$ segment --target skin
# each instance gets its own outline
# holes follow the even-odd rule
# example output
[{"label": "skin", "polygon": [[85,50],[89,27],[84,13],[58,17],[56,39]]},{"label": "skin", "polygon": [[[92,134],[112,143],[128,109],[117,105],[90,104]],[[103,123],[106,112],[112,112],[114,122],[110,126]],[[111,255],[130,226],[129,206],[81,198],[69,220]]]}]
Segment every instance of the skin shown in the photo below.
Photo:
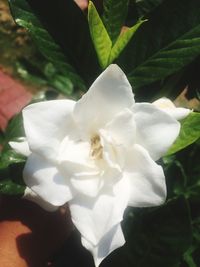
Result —
[{"label": "skin", "polygon": [[87,8],[88,4],[88,0],[76,0],[74,1],[78,4],[76,5],[80,5],[78,6],[83,10],[85,10]]},{"label": "skin", "polygon": [[[88,0],[74,0],[77,4],[82,10],[86,10],[88,6]],[[101,0],[94,0],[91,2],[93,2],[100,13],[102,12],[103,5],[103,1]]]},{"label": "skin", "polygon": [[69,236],[72,230],[72,224],[70,218],[69,210],[67,208],[63,208],[55,212],[49,212],[45,211],[35,204],[27,200],[23,200],[15,197],[1,197],[0,200],[0,266],[9,267],[40,267],[51,266],[50,259],[62,246],[64,242]]}]

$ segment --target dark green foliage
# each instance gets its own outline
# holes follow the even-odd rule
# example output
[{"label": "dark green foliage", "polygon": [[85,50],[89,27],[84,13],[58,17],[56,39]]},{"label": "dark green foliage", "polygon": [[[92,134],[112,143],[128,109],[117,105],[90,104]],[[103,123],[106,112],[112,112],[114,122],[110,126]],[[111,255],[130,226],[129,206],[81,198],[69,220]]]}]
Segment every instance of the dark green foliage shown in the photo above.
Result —
[{"label": "dark green foliage", "polygon": [[25,188],[25,186],[21,185],[18,184],[9,179],[5,179],[1,180],[0,178],[0,194],[13,195],[19,195],[23,196]]},{"label": "dark green foliage", "polygon": [[138,14],[139,16],[143,16],[151,11],[156,7],[161,4],[164,0],[135,0],[136,5]]},{"label": "dark green foliage", "polygon": [[10,148],[6,149],[4,147],[4,151],[1,153],[0,158],[0,194],[13,195],[23,195],[25,189],[25,185],[22,178],[22,171],[24,167],[24,164],[26,159],[22,156],[18,154]]},{"label": "dark green foliage", "polygon": [[[98,65],[90,35],[87,20],[87,18],[84,14],[78,7],[73,0],[68,1],[62,0],[58,0],[55,5],[55,0],[48,0],[48,8],[46,1],[41,1],[27,0],[33,11],[37,16],[41,22],[44,28],[48,30],[48,34],[50,34],[55,42],[55,43],[59,45],[62,51],[69,62],[86,83],[91,83],[98,74]],[[26,0],[18,0],[23,2]],[[11,2],[14,0],[10,0]]]},{"label": "dark green foliage", "polygon": [[127,267],[131,266],[136,267],[169,267],[176,266],[179,262],[183,254],[188,248],[191,243],[191,231],[190,218],[187,203],[183,198],[170,201],[162,207],[155,209],[138,210],[130,209],[127,213],[124,224],[127,243],[124,247],[113,253],[101,266],[104,267],[113,266],[120,267],[122,266]]},{"label": "dark green foliage", "polygon": [[191,0],[193,1],[185,0],[181,1],[177,0],[166,0],[145,17],[149,20],[142,25],[121,55],[118,62],[124,69],[126,73],[129,73],[129,78],[133,86],[137,88],[150,83],[154,81],[162,79],[171,74],[177,71],[192,61],[195,57],[199,55],[200,47],[200,41],[199,37],[200,29],[200,2],[197,0]]},{"label": "dark green foliage", "polygon": [[[57,70],[59,76],[63,76],[63,79],[67,79],[72,82],[74,86],[76,86],[80,89],[84,89],[85,87],[83,80],[79,76],[74,69],[69,63],[67,56],[63,54],[63,52],[59,45],[54,41],[52,37],[44,27],[39,20],[34,14],[31,8],[28,3],[24,0],[9,0],[10,4],[13,15],[17,24],[27,29],[30,33],[33,39],[37,45],[40,51],[44,56],[47,60],[53,64]],[[68,94],[68,89],[65,90],[67,92],[62,92]]]},{"label": "dark green foliage", "polygon": [[18,138],[23,137],[25,136],[23,124],[22,115],[20,112],[19,114],[14,117],[9,123],[4,134],[5,138],[4,143],[5,141],[5,146],[9,141],[14,140]]},{"label": "dark green foliage", "polygon": [[122,26],[126,25],[125,24],[125,20],[127,15],[128,9],[129,0],[122,0],[118,1],[114,0],[104,0],[103,3],[104,8],[103,21],[109,35],[112,42],[115,42],[117,38],[120,33]]}]

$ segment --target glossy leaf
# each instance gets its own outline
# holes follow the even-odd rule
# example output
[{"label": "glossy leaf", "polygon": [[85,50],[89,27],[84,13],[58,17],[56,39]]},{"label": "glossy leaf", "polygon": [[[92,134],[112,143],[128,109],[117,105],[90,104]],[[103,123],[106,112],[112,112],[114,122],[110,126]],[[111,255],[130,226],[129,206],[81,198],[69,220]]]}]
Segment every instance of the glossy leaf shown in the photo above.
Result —
[{"label": "glossy leaf", "polygon": [[109,64],[113,62],[120,54],[128,43],[134,34],[140,26],[140,25],[146,21],[147,20],[142,20],[140,21],[130,28],[128,28],[128,27],[124,29],[117,39],[113,47],[112,48],[109,59]]},{"label": "glossy leaf", "polygon": [[12,140],[16,140],[16,138],[24,137],[25,135],[23,124],[22,114],[20,113],[19,113],[10,121],[7,128],[6,127],[5,136],[5,143],[7,143]]},{"label": "glossy leaf", "polygon": [[[116,41],[112,41],[110,36],[107,31],[93,3],[90,1],[88,9],[88,19],[89,23],[90,31],[95,48],[99,61],[100,65],[103,69],[105,68],[115,60],[120,54],[126,46],[132,37],[139,27],[144,21],[140,21],[130,28],[126,27],[119,35]],[[120,12],[119,9],[118,12]]]},{"label": "glossy leaf", "polygon": [[6,179],[2,179],[4,180],[0,180],[0,194],[11,195],[23,195],[26,187],[23,185],[17,184],[12,181],[13,180]]},{"label": "glossy leaf", "polygon": [[60,92],[64,94],[71,95],[73,91],[73,85],[70,79],[68,79],[68,78],[58,74],[56,75],[51,79],[49,79],[49,83],[52,87],[57,89]]},{"label": "glossy leaf", "polygon": [[101,19],[93,3],[90,0],[88,8],[88,18],[91,36],[93,41],[100,65],[103,69],[107,67],[110,54],[112,47],[112,42]]},{"label": "glossy leaf", "polygon": [[9,149],[7,150],[2,152],[2,154],[0,156],[0,169],[4,169],[8,167],[8,166],[12,164],[21,163],[25,162],[25,157],[22,156],[16,153],[14,150]]},{"label": "glossy leaf", "polygon": [[15,195],[23,195],[25,189],[25,185],[22,178],[22,174],[26,158],[18,154],[13,150],[9,148],[7,150],[4,146],[4,149],[0,156],[0,194]]},{"label": "glossy leaf", "polygon": [[37,45],[40,51],[48,61],[50,61],[57,68],[61,75],[71,80],[73,84],[81,89],[85,89],[84,83],[80,77],[69,63],[67,57],[63,53],[61,49],[57,43],[53,39],[46,29],[42,25],[39,20],[34,14],[31,8],[25,0],[9,0],[11,8],[11,10],[17,24],[27,29],[30,33],[33,39]]},{"label": "glossy leaf", "polygon": [[113,43],[116,41],[121,31],[123,25],[124,26],[125,24],[125,20],[127,15],[128,7],[129,0],[117,0],[119,1],[113,0],[104,0],[103,3],[104,10],[103,17],[103,21],[106,28],[109,36]]},{"label": "glossy leaf", "polygon": [[87,88],[97,76],[100,70],[94,48],[92,42],[89,30],[87,18],[85,14],[73,0],[68,1],[64,0],[58,0],[55,5],[55,0],[48,0],[48,2],[44,1],[26,0],[29,4],[31,8],[48,31],[55,41],[61,48],[68,61],[75,69],[82,79],[87,83]]},{"label": "glossy leaf", "polygon": [[175,72],[191,62],[194,58],[200,54],[200,25],[199,25],[193,29],[186,34],[179,38],[168,46],[163,49],[159,51],[153,56],[139,66],[134,69],[129,75],[129,79],[138,87],[143,86],[148,83],[150,83],[154,81],[159,80]]},{"label": "glossy leaf", "polygon": [[193,143],[200,138],[200,113],[193,112],[181,122],[181,130],[179,136],[175,142],[172,146],[167,153],[167,155],[170,155],[184,148]]},{"label": "glossy leaf", "polygon": [[[196,0],[185,0],[181,1],[177,0],[167,0],[158,6],[147,16],[148,22],[144,23],[136,33],[129,43],[128,45],[121,55],[117,63],[123,67],[129,78],[133,86],[137,88],[151,83],[155,81],[160,80],[176,72],[192,61],[196,57],[200,54],[200,11],[200,1]],[[166,14],[170,14],[170,17]]]}]

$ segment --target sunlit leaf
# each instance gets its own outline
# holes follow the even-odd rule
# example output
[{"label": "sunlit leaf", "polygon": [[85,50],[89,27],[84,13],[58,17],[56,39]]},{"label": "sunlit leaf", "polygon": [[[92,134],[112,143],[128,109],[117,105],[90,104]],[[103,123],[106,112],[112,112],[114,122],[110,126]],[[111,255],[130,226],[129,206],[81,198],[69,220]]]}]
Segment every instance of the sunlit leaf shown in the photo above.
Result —
[{"label": "sunlit leaf", "polygon": [[17,154],[15,151],[10,148],[6,149],[4,147],[4,149],[0,156],[0,194],[21,195],[23,194],[25,189],[25,185],[23,181],[22,174],[26,158],[21,155]]},{"label": "sunlit leaf", "polygon": [[142,20],[140,21],[130,28],[127,28],[123,31],[122,32],[117,39],[113,47],[112,48],[109,59],[109,63],[111,63],[118,57],[130,40],[134,34],[143,22],[147,21],[146,20]]},{"label": "sunlit leaf", "polygon": [[91,36],[94,44],[101,67],[105,69],[108,64],[108,61],[109,57],[112,47],[112,42],[101,19],[93,3],[90,0],[88,8],[88,18]]},{"label": "sunlit leaf", "polygon": [[[112,41],[110,35],[107,31],[93,3],[90,1],[88,9],[88,19],[89,23],[90,31],[95,48],[99,61],[100,65],[103,69],[105,68],[115,60],[120,54],[126,46],[132,37],[139,27],[144,21],[140,21],[130,28],[126,27],[121,33],[116,40],[117,41]],[[117,8],[116,12],[120,12],[119,8],[118,10]],[[108,4],[111,5],[112,1]]]},{"label": "sunlit leaf", "polygon": [[200,138],[200,113],[193,112],[181,122],[181,130],[179,136],[175,142],[172,146],[167,153],[167,155],[170,155],[184,148],[193,143]]},{"label": "sunlit leaf", "polygon": [[49,86],[50,85],[54,88],[55,88],[60,92],[64,94],[66,94],[66,91],[69,96],[73,91],[73,85],[70,79],[62,75],[57,74],[47,81],[49,82]]},{"label": "sunlit leaf", "polygon": [[40,51],[44,56],[47,60],[53,63],[60,73],[60,75],[64,75],[67,78],[71,80],[73,84],[81,89],[85,89],[84,83],[80,77],[69,63],[67,57],[63,53],[61,49],[57,43],[53,39],[46,29],[42,25],[39,20],[34,14],[31,8],[25,0],[9,0],[10,5],[12,13],[17,24],[27,29],[31,35],[33,39],[37,45]]},{"label": "sunlit leaf", "polygon": [[123,66],[124,71],[128,74],[129,79],[132,85],[136,88],[138,88],[164,78],[178,71],[197,57],[200,53],[200,1],[196,0],[169,0],[164,1],[147,16],[148,21],[141,26],[122,53],[121,54],[117,62],[119,65]]},{"label": "sunlit leaf", "polygon": [[0,157],[0,169],[2,169],[6,168],[10,165],[16,163],[20,163],[25,162],[25,157],[22,156],[16,153],[14,150],[9,149],[4,152],[5,151],[3,151]]},{"label": "sunlit leaf", "polygon": [[14,117],[9,123],[7,129],[6,127],[5,136],[5,142],[7,142],[7,143],[12,140],[14,140],[19,137],[24,137],[25,135],[23,124],[22,115],[20,112],[19,114]]},{"label": "sunlit leaf", "polygon": [[171,74],[180,69],[193,60],[196,56],[200,54],[200,25],[199,25],[186,34],[182,36],[168,46],[158,52],[146,61],[139,66],[134,69],[129,75],[129,79],[138,87],[143,86],[148,83],[161,79]]}]

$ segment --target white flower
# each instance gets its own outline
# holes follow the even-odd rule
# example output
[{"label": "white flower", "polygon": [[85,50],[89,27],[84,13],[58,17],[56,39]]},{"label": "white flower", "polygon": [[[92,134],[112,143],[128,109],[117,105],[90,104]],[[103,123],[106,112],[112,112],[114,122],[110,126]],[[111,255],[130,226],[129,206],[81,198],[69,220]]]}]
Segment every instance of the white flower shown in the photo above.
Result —
[{"label": "white flower", "polygon": [[162,204],[165,200],[166,194],[165,178],[162,167],[154,162],[164,155],[175,140],[179,133],[180,125],[178,121],[152,104],[146,103],[135,103],[130,84],[121,69],[115,65],[110,65],[97,79],[86,94],[77,102],[70,100],[58,100],[38,103],[27,106],[23,111],[24,125],[27,141],[20,144],[12,142],[11,146],[21,153],[29,155],[23,174],[25,183],[39,198],[55,207],[60,206],[68,202],[73,222],[82,235],[82,245],[92,252],[96,266],[110,253],[115,249],[122,246],[125,242],[120,223],[123,218],[123,213],[127,206],[138,207],[148,207]]}]

